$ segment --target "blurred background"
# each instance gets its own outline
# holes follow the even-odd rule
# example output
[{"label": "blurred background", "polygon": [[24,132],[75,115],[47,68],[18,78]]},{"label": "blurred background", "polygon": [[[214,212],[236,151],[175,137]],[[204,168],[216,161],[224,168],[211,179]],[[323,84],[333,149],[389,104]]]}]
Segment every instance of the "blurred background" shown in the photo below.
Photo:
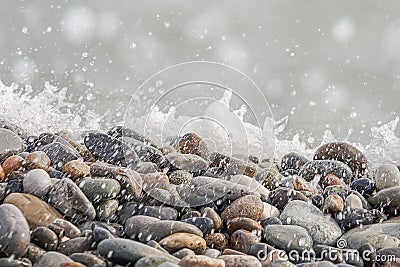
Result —
[{"label": "blurred background", "polygon": [[[337,139],[347,138],[355,142],[368,143],[371,128],[390,122],[399,116],[400,83],[400,2],[395,0],[389,1],[313,1],[265,0],[249,1],[164,1],[160,0],[144,1],[48,1],[24,1],[2,0],[0,12],[0,80],[8,86],[14,83],[21,85],[30,84],[34,94],[42,91],[46,81],[58,88],[67,88],[66,95],[70,102],[85,102],[85,110],[92,110],[103,118],[100,123],[107,124],[120,120],[131,95],[142,82],[154,73],[168,66],[183,62],[197,60],[209,60],[228,64],[244,72],[258,84],[270,103],[276,121],[287,116],[288,123],[280,138],[291,138],[296,134],[311,146],[318,144],[318,139],[326,129],[330,129]],[[1,105],[7,105],[7,99],[3,99]]]}]

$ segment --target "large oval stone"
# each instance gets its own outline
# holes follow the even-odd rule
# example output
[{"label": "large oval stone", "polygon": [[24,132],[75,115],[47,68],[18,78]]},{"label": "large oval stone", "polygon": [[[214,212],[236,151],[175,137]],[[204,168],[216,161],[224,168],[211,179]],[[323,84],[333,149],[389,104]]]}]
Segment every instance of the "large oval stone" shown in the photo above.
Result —
[{"label": "large oval stone", "polygon": [[353,180],[353,174],[349,166],[342,162],[333,160],[314,160],[306,163],[302,166],[300,170],[298,175],[303,178],[307,181],[311,181],[317,178],[320,183],[320,179],[324,177],[329,174],[333,174],[342,179],[348,184]]},{"label": "large oval stone", "polygon": [[153,222],[142,227],[138,235],[141,242],[146,242],[152,240],[159,241],[168,236],[178,232],[189,233],[197,235],[203,238],[203,232],[195,226],[187,223],[176,221],[169,221],[165,220],[163,221]]},{"label": "large oval stone", "polygon": [[41,151],[45,152],[50,159],[52,164],[57,170],[61,171],[66,163],[70,162],[70,161],[78,159],[80,156],[78,152],[74,149],[71,147],[59,142],[55,142],[46,145],[41,148]]},{"label": "large oval stone", "polygon": [[295,225],[267,225],[264,232],[264,237],[267,242],[268,243],[275,247],[282,249],[286,251],[295,250],[303,251],[303,250],[313,248],[313,243],[312,239],[307,230],[302,227]]},{"label": "large oval stone", "polygon": [[206,241],[201,237],[197,235],[188,233],[176,233],[166,237],[159,241],[159,244],[167,250],[170,251],[176,251],[183,248],[188,248],[194,251],[195,253],[200,254],[204,253],[206,249]]}]

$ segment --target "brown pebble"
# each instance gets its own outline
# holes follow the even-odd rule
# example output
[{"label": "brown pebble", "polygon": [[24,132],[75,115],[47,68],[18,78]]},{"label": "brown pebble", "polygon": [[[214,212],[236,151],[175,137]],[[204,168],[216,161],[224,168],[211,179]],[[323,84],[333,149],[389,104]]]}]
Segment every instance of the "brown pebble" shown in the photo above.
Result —
[{"label": "brown pebble", "polygon": [[64,267],[86,267],[86,265],[84,265],[78,262],[69,262],[67,263],[61,263],[61,265],[59,266]]},{"label": "brown pebble", "polygon": [[308,182],[305,179],[298,177],[294,179],[293,184],[295,190],[300,191],[306,191],[310,192],[314,194],[318,193],[318,190],[314,187]]},{"label": "brown pebble", "polygon": [[323,207],[323,211],[324,211],[328,213],[335,213],[343,211],[344,207],[344,203],[343,199],[338,195],[336,194],[332,194],[325,198]]},{"label": "brown pebble", "polygon": [[244,230],[237,230],[232,234],[230,242],[230,246],[231,248],[236,250],[247,254],[251,246],[255,244],[260,242],[260,237],[255,235],[251,232]]},{"label": "brown pebble", "polygon": [[177,151],[174,147],[170,146],[166,146],[161,148],[160,147],[160,151],[164,154],[162,155],[167,155],[171,153],[176,153]]},{"label": "brown pebble", "polygon": [[188,233],[176,233],[162,239],[159,243],[164,248],[169,251],[175,251],[179,250],[183,248],[188,248],[192,250],[197,254],[203,254],[206,249],[206,241],[201,237],[197,235]]},{"label": "brown pebble", "polygon": [[241,229],[256,233],[261,233],[264,229],[262,225],[256,221],[249,218],[242,217],[238,217],[231,220],[227,222],[228,233],[231,234],[240,229]]},{"label": "brown pebble", "polygon": [[1,165],[2,166],[5,178],[4,182],[5,181],[9,181],[7,179],[7,176],[14,171],[15,171],[21,168],[24,160],[21,156],[17,155],[16,155],[8,157]]},{"label": "brown pebble", "polygon": [[327,174],[322,180],[322,181],[321,185],[323,189],[329,186],[336,185],[344,185],[344,183],[340,178],[333,174]]},{"label": "brown pebble", "polygon": [[65,164],[64,168],[63,166],[63,171],[69,174],[72,180],[73,179],[79,178],[83,177],[91,175],[90,174],[90,166],[87,164],[79,160],[73,160]]},{"label": "brown pebble", "polygon": [[220,233],[215,233],[211,234],[207,234],[205,237],[206,243],[208,247],[216,249],[222,251],[227,248],[228,242],[227,238],[224,234]]},{"label": "brown pebble", "polygon": [[263,212],[264,208],[263,202],[257,196],[251,195],[246,195],[235,200],[222,212],[221,217],[222,219],[227,221],[239,217],[245,217],[250,218],[254,220],[258,220],[261,216]]},{"label": "brown pebble", "polygon": [[50,167],[51,163],[51,161],[47,154],[42,151],[34,151],[26,156],[25,161],[24,159],[23,166],[27,169],[42,169],[46,171],[48,171]]},{"label": "brown pebble", "polygon": [[207,146],[206,144],[197,134],[193,133],[187,133],[179,140],[178,147],[179,152],[183,153],[184,154],[194,154],[199,156],[205,159],[208,159],[209,155],[209,151]]},{"label": "brown pebble", "polygon": [[200,255],[190,255],[185,257],[179,262],[179,266],[184,267],[193,267],[197,266],[198,267],[225,267],[225,263],[223,260],[212,258],[206,256]]}]

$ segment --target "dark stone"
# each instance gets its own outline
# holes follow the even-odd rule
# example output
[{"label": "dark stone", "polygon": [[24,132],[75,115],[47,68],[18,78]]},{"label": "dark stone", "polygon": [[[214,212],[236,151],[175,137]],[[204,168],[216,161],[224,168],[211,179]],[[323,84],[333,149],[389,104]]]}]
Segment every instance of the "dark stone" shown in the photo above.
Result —
[{"label": "dark stone", "polygon": [[346,231],[350,229],[361,225],[365,225],[377,223],[384,221],[386,218],[385,214],[375,209],[371,210],[356,208],[346,208],[340,213],[336,216],[336,220],[341,227]]},{"label": "dark stone", "polygon": [[103,240],[108,239],[112,239],[117,237],[114,235],[108,230],[100,226],[94,225],[93,229],[92,231],[94,240],[96,243],[100,243]]},{"label": "dark stone", "polygon": [[134,151],[135,151],[141,161],[145,162],[149,162],[158,163],[163,156],[162,152],[148,143],[145,143],[128,137],[124,137],[120,139],[125,143]]},{"label": "dark stone", "polygon": [[93,242],[93,237],[89,236],[85,237],[80,237],[74,238],[59,244],[57,251],[63,254],[68,256],[74,253],[82,253],[91,249],[94,241]]},{"label": "dark stone", "polygon": [[358,250],[363,259],[364,265],[364,267],[374,267],[375,265],[376,259],[377,253],[376,255],[376,250],[371,244],[367,243],[359,247]]},{"label": "dark stone", "polygon": [[150,139],[139,133],[138,132],[126,127],[122,126],[114,126],[114,127],[110,129],[107,133],[109,135],[114,138],[126,137],[130,138],[135,139],[142,142],[147,143],[154,147],[157,147],[154,142],[150,140]]},{"label": "dark stone", "polygon": [[268,218],[262,221],[261,224],[264,228],[265,227],[269,225],[282,225],[282,223],[280,219],[276,217],[271,217],[269,218]]},{"label": "dark stone", "polygon": [[84,140],[84,144],[93,155],[98,158],[108,163],[116,165],[124,166],[136,166],[139,161],[137,154],[126,144],[118,139],[113,138],[108,135],[96,132],[90,132],[85,135]]},{"label": "dark stone", "polygon": [[22,193],[24,191],[23,186],[23,180],[20,180],[16,179],[8,182],[5,188],[5,196],[6,196],[13,193]]},{"label": "dark stone", "polygon": [[351,182],[353,178],[353,174],[350,168],[344,163],[339,161],[331,160],[314,160],[306,163],[302,166],[298,174],[307,181],[311,181],[318,176],[320,182],[322,182],[322,178],[329,174],[333,174],[342,179],[347,183]]},{"label": "dark stone", "polygon": [[210,157],[211,161],[210,168],[215,168],[214,172],[219,176],[224,176],[240,174],[246,175],[252,178],[256,174],[257,168],[254,164],[250,162],[246,162],[236,158],[227,156],[219,153],[212,153]]},{"label": "dark stone", "polygon": [[182,221],[195,226],[199,228],[203,233],[204,234],[211,232],[214,228],[214,224],[212,220],[210,218],[202,217],[194,217],[190,218],[182,220]]},{"label": "dark stone", "polygon": [[137,214],[142,215],[154,217],[163,220],[176,220],[178,216],[178,213],[176,209],[170,207],[154,206],[142,206],[144,207],[139,206],[137,213]]},{"label": "dark stone", "polygon": [[341,142],[334,142],[325,144],[318,148],[314,155],[314,160],[333,160],[340,161],[344,163],[350,167],[355,177],[361,177],[368,172],[367,165],[367,160],[364,154],[355,147],[347,143]]},{"label": "dark stone", "polygon": [[388,262],[388,263],[393,262],[399,259],[400,259],[400,248],[396,248],[394,247],[392,248],[387,248],[379,249],[376,253],[376,257],[378,265],[379,264],[384,265]]},{"label": "dark stone", "polygon": [[351,184],[351,189],[356,191],[366,198],[370,197],[376,189],[375,183],[371,180],[367,178],[362,178],[354,180]]},{"label": "dark stone", "polygon": [[303,194],[302,193],[289,188],[281,187],[278,188],[271,192],[269,200],[270,200],[270,204],[281,210],[286,206],[286,204],[293,200],[301,200],[307,202],[308,198]]},{"label": "dark stone", "polygon": [[316,195],[312,195],[311,198],[312,204],[319,208],[321,208],[324,202],[324,198],[323,196],[319,194],[314,194]]},{"label": "dark stone", "polygon": [[282,157],[281,163],[281,167],[282,171],[295,170],[300,170],[301,166],[302,166],[309,161],[306,157],[303,156],[293,152],[286,154]]},{"label": "dark stone", "polygon": [[37,227],[31,234],[31,241],[41,247],[47,250],[56,250],[58,245],[58,240],[59,242],[58,236],[53,231],[46,227]]},{"label": "dark stone", "polygon": [[70,255],[70,258],[76,262],[78,262],[90,267],[106,267],[106,262],[98,257],[92,254],[86,253],[75,253]]},{"label": "dark stone", "polygon": [[78,159],[80,156],[78,152],[72,148],[63,144],[59,142],[55,142],[46,145],[41,148],[41,151],[45,152],[50,159],[51,161],[52,166],[54,166],[57,170],[61,171],[65,164],[69,162],[70,161]]}]

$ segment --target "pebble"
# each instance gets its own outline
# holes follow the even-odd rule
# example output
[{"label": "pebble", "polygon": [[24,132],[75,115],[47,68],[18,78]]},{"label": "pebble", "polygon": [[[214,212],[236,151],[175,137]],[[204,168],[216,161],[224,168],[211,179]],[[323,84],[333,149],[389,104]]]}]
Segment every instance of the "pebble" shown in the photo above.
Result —
[{"label": "pebble", "polygon": [[155,173],[141,174],[141,178],[143,182],[143,188],[146,192],[152,190],[150,189],[158,188],[167,190],[170,188],[168,176],[164,173],[158,172]]},{"label": "pebble", "polygon": [[165,158],[172,167],[172,168],[180,170],[185,170],[189,172],[194,173],[204,171],[208,168],[208,162],[201,157],[193,154],[185,154],[173,153],[169,153],[169,154],[165,156]]},{"label": "pebble", "polygon": [[97,249],[99,253],[103,256],[108,258],[112,260],[127,262],[135,262],[144,257],[149,256],[157,256],[166,257],[170,261],[174,263],[178,263],[179,259],[161,251],[147,245],[132,240],[119,238],[111,239],[104,240],[98,244]]},{"label": "pebble", "polygon": [[152,162],[141,162],[140,164],[139,162],[137,169],[135,170],[139,173],[145,174],[150,173],[159,172],[160,170],[156,164]]},{"label": "pebble", "polygon": [[5,198],[4,203],[12,204],[16,206],[23,214],[27,221],[31,229],[35,229],[37,227],[42,226],[46,227],[48,225],[53,221],[58,218],[62,218],[62,215],[50,205],[38,198],[32,195],[20,193],[12,193]]},{"label": "pebble", "polygon": [[225,263],[225,267],[234,267],[238,266],[245,267],[260,267],[262,266],[260,262],[257,258],[253,256],[243,255],[223,255],[218,257],[218,259],[222,259]]},{"label": "pebble", "polygon": [[257,171],[257,166],[250,162],[243,161],[239,159],[232,157],[227,156],[220,153],[212,153],[210,156],[211,163],[210,166],[211,169],[214,168],[217,176],[225,177],[231,175],[242,174],[253,178]]},{"label": "pebble", "polygon": [[276,217],[272,217],[268,218],[262,221],[261,224],[264,228],[269,225],[282,225],[282,223],[280,219]]},{"label": "pebble", "polygon": [[14,154],[16,154],[23,151],[24,142],[23,141],[17,134],[10,130],[1,127],[0,132],[0,138],[2,142],[1,141],[0,148],[0,161],[1,161],[10,156]]},{"label": "pebble", "polygon": [[172,254],[174,256],[180,259],[184,258],[185,256],[194,255],[195,255],[195,252],[192,250],[188,248],[183,248],[179,250]]},{"label": "pebble", "polygon": [[42,197],[46,195],[49,191],[52,184],[50,177],[48,173],[42,169],[33,169],[28,172],[23,180],[23,184],[24,192],[38,197]]},{"label": "pebble", "polygon": [[4,188],[4,196],[6,196],[13,193],[21,193],[24,191],[23,188],[23,180],[17,179],[13,179],[8,182]]},{"label": "pebble", "polygon": [[30,242],[30,231],[29,226],[23,214],[16,206],[9,204],[2,204],[0,207],[0,252],[8,256],[14,255],[18,257],[23,256],[27,252],[28,246]]},{"label": "pebble", "polygon": [[193,178],[193,174],[187,171],[183,170],[178,170],[171,172],[168,177],[169,177],[169,182],[176,185],[185,184],[190,185]]},{"label": "pebble", "polygon": [[119,204],[118,200],[112,199],[111,199],[110,199],[100,202],[96,208],[96,210],[97,216],[100,221],[108,221],[112,219],[115,215],[119,206]]},{"label": "pebble", "polygon": [[21,168],[24,161],[24,160],[21,156],[17,155],[16,155],[8,157],[1,165],[4,173],[3,180],[1,181],[8,181],[8,176],[14,171],[16,171],[20,169]]},{"label": "pebble", "polygon": [[70,161],[78,159],[80,156],[78,152],[74,149],[71,147],[59,142],[55,142],[46,145],[41,148],[41,151],[45,152],[46,154],[50,159],[52,166],[56,168],[57,170],[61,171],[66,163],[70,162]]},{"label": "pebble", "polygon": [[294,189],[298,191],[306,191],[310,192],[314,194],[318,193],[318,190],[308,182],[303,179],[303,178],[298,177],[294,179],[293,182]]},{"label": "pebble", "polygon": [[204,255],[211,258],[216,258],[221,255],[221,251],[216,249],[211,248],[207,248],[203,255]]},{"label": "pebble", "polygon": [[254,178],[257,182],[261,183],[264,187],[270,190],[272,190],[276,189],[283,179],[283,177],[276,169],[272,168],[267,168],[265,169],[260,170],[262,171],[257,172]]},{"label": "pebble", "polygon": [[205,207],[202,211],[201,216],[209,218],[213,221],[214,227],[217,231],[218,230],[222,227],[222,220],[221,218],[215,210],[209,207]]},{"label": "pebble", "polygon": [[118,195],[121,189],[120,183],[117,180],[109,178],[88,178],[83,180],[79,183],[79,187],[85,195],[90,201],[94,203],[109,199],[114,198]]},{"label": "pebble", "polygon": [[345,200],[345,208],[363,208],[363,204],[360,198],[355,194],[351,194],[347,196]]},{"label": "pebble", "polygon": [[70,258],[76,262],[79,262],[87,266],[106,267],[106,265],[105,261],[94,255],[87,253],[74,253],[70,255]]},{"label": "pebble", "polygon": [[325,199],[322,210],[327,213],[332,213],[334,214],[343,211],[344,207],[344,202],[342,198],[338,195],[336,194],[332,194],[325,198]]},{"label": "pebble", "polygon": [[93,235],[94,243],[98,244],[99,243],[104,240],[109,239],[113,239],[117,237],[113,234],[107,229],[97,225],[95,225],[92,229],[91,234],[89,229],[88,233],[89,231],[89,235]]},{"label": "pebble", "polygon": [[181,221],[183,221],[183,220],[195,217],[201,217],[201,213],[199,211],[195,210],[189,210],[181,216]]},{"label": "pebble", "polygon": [[240,175],[235,175],[227,179],[231,182],[242,185],[246,187],[247,187],[250,192],[258,192],[263,198],[267,199],[269,195],[269,190],[262,185],[262,184],[258,182],[254,179],[245,175],[242,175],[238,174]]},{"label": "pebble", "polygon": [[394,165],[390,164],[385,164],[378,167],[375,173],[374,180],[376,187],[378,191],[384,189],[393,187],[400,186],[400,172],[398,168]]},{"label": "pebble", "polygon": [[191,267],[195,266],[204,267],[224,267],[226,266],[224,260],[212,258],[206,256],[200,255],[190,255],[185,257],[179,262],[179,266],[184,267]]},{"label": "pebble", "polygon": [[70,258],[60,253],[51,251],[44,254],[37,263],[36,267],[42,267],[57,266],[61,266],[61,264],[65,263],[69,263],[73,262]]},{"label": "pebble", "polygon": [[147,143],[131,138],[127,137],[123,137],[119,139],[122,141],[130,147],[137,155],[140,161],[158,163],[163,156],[163,154],[161,151]]},{"label": "pebble", "polygon": [[302,193],[289,188],[284,187],[280,187],[271,192],[271,193],[269,198],[270,204],[277,208],[277,209],[282,210],[290,201],[297,200],[304,201],[308,201],[308,198]]},{"label": "pebble", "polygon": [[175,233],[160,240],[159,243],[162,247],[169,251],[175,251],[179,250],[183,248],[188,248],[192,250],[197,254],[203,254],[206,249],[206,241],[201,237],[197,235],[188,233]]},{"label": "pebble", "polygon": [[284,249],[282,250],[288,251],[295,250],[299,251],[303,251],[309,249],[313,247],[313,241],[311,237],[305,228],[295,225],[267,225],[264,231],[264,237],[267,243],[277,248]]},{"label": "pebble", "polygon": [[279,217],[280,213],[278,209],[272,205],[268,203],[264,202],[263,201],[264,208],[263,212],[259,220],[265,220],[272,217]]},{"label": "pebble", "polygon": [[287,204],[282,213],[280,219],[284,224],[295,225],[301,226],[307,230],[311,236],[313,240],[314,244],[330,245],[334,245],[336,241],[342,234],[341,230],[337,223],[330,217],[323,214],[318,208],[313,205],[306,202],[297,200],[293,200]]},{"label": "pebble", "polygon": [[177,148],[180,153],[185,154],[194,154],[203,158],[207,160],[209,156],[209,151],[207,145],[197,134],[193,133],[186,133],[186,134],[182,136],[178,142]]},{"label": "pebble", "polygon": [[233,249],[247,254],[248,251],[252,245],[260,242],[260,237],[249,231],[241,229],[240,229],[236,231],[231,235],[230,243],[230,247]]},{"label": "pebble", "polygon": [[176,209],[170,207],[156,206],[144,206],[138,209],[138,214],[143,215],[154,217],[163,220],[176,220],[178,216],[178,213]]},{"label": "pebble", "polygon": [[30,153],[26,156],[24,160],[23,165],[26,169],[42,169],[46,171],[50,170],[51,161],[47,154],[42,151],[35,151]]},{"label": "pebble", "polygon": [[155,222],[144,225],[140,230],[138,236],[141,242],[152,240],[159,241],[166,237],[175,233],[185,233],[194,234],[203,237],[203,232],[195,226],[187,223],[176,221],[171,221],[162,220]]},{"label": "pebble", "polygon": [[49,203],[67,217],[77,221],[88,220],[92,220],[96,217],[96,212],[92,204],[78,186],[71,180],[67,178],[63,178],[55,184],[53,185],[48,194],[48,203]]},{"label": "pebble", "polygon": [[256,221],[249,218],[242,217],[238,217],[231,220],[227,222],[227,229],[229,234],[233,234],[236,231],[240,229],[246,230],[257,234],[260,235],[261,232],[263,232],[264,228],[261,224]]},{"label": "pebble", "polygon": [[386,216],[380,211],[375,209],[369,210],[361,208],[345,208],[342,213],[336,216],[336,220],[341,226],[346,231],[355,227],[363,225],[367,225],[381,222],[386,220]]},{"label": "pebble", "polygon": [[91,175],[90,174],[90,166],[87,164],[79,160],[72,160],[64,165],[63,170],[63,172],[67,173],[72,180],[77,180],[75,179],[79,178]]},{"label": "pebble", "polygon": [[65,255],[70,255],[74,253],[82,253],[91,249],[92,245],[94,241],[92,236],[87,236],[89,237],[79,237],[73,238],[59,244],[57,251]]},{"label": "pebble", "polygon": [[205,236],[205,240],[208,247],[222,251],[228,247],[228,240],[226,236],[224,234],[220,233],[210,233],[212,234],[208,234]]},{"label": "pebble", "polygon": [[321,186],[322,188],[323,189],[329,186],[336,185],[340,185],[344,186],[345,184],[340,178],[333,174],[329,174],[322,178]]},{"label": "pebble", "polygon": [[203,233],[204,234],[211,232],[214,228],[214,224],[212,220],[210,218],[202,217],[193,217],[191,218],[190,218],[182,220],[183,222],[191,224],[195,226],[200,229]]},{"label": "pebble", "polygon": [[157,147],[157,145],[150,139],[146,137],[134,130],[127,127],[121,126],[113,126],[107,133],[107,134],[114,138],[126,137],[130,138],[135,139],[142,142],[147,143],[154,147]]},{"label": "pebble", "polygon": [[58,243],[59,242],[58,237],[53,231],[46,227],[37,227],[32,231],[31,236],[31,241],[37,245],[48,251],[51,250],[53,251],[57,249]]},{"label": "pebble", "polygon": [[307,181],[311,181],[315,179],[319,182],[321,177],[325,177],[326,175],[331,174],[335,175],[341,179],[342,179],[347,183],[351,183],[353,176],[352,170],[347,165],[342,162],[334,160],[314,160],[308,162],[303,165],[299,172],[299,176],[303,178]]},{"label": "pebble", "polygon": [[78,227],[75,226],[75,225],[68,221],[63,219],[57,218],[51,223],[57,226],[62,228],[66,237],[71,238],[79,237],[81,234],[81,232]]},{"label": "pebble", "polygon": [[221,214],[221,218],[226,221],[239,217],[246,217],[254,220],[258,220],[261,216],[263,212],[264,208],[263,202],[257,197],[252,195],[248,195],[239,198],[230,204]]},{"label": "pebble", "polygon": [[395,186],[397,187],[392,187],[384,189],[379,191],[373,196],[368,199],[368,202],[376,208],[382,208],[380,207],[389,208],[397,208],[400,204],[400,186]]},{"label": "pebble", "polygon": [[306,157],[303,156],[293,152],[286,154],[282,157],[281,164],[282,171],[291,170],[300,170],[301,166],[302,166],[309,161]]},{"label": "pebble", "polygon": [[347,143],[341,142],[331,142],[333,143],[328,143],[321,146],[317,149],[314,155],[313,160],[335,160],[340,161],[344,163],[350,167],[355,177],[361,177],[368,172],[367,160],[364,154],[359,150],[355,147]]},{"label": "pebble", "polygon": [[157,267],[161,264],[164,263],[169,262],[169,259],[165,257],[161,256],[147,256],[138,260],[134,266],[135,267]]}]

